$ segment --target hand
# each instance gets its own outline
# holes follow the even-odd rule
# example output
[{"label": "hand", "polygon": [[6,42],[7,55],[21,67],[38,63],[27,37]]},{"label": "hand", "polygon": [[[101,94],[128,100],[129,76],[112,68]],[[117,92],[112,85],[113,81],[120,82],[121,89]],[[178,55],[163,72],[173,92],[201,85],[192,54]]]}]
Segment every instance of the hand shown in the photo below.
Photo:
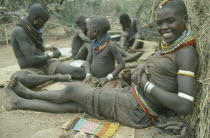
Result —
[{"label": "hand", "polygon": [[62,55],[61,54],[59,50],[55,50],[54,52],[53,50],[53,56],[54,58],[58,58]]},{"label": "hand", "polygon": [[134,70],[132,74],[131,79],[136,86],[139,86],[140,85],[142,73],[145,71],[145,66],[146,65],[142,64],[140,65]]},{"label": "hand", "polygon": [[98,86],[96,87],[100,87],[103,86],[106,82],[110,81],[107,77],[103,77],[105,78],[102,78],[95,82],[95,84]]},{"label": "hand", "polygon": [[86,77],[83,81],[83,85],[87,85],[85,84],[90,83],[91,80],[92,82],[92,76],[90,76]]}]

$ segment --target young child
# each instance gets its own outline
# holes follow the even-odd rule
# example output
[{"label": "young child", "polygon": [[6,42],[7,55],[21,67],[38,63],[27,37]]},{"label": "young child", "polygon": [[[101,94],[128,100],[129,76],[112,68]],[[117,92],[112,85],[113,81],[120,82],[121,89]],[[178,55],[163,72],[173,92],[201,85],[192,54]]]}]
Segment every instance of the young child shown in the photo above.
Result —
[{"label": "young child", "polygon": [[76,29],[73,37],[72,44],[71,49],[72,47],[72,55],[74,59],[75,60],[79,59],[86,60],[88,53],[87,47],[89,46],[90,47],[91,40],[87,37],[87,22],[89,19],[87,15],[83,14],[82,14],[76,18],[76,21],[75,21],[79,28],[80,29]]},{"label": "young child", "polygon": [[[85,67],[86,74],[86,78],[84,81],[85,83],[90,82],[90,81],[92,77],[93,76],[100,79],[96,82],[97,86],[101,86],[105,84],[106,82],[110,81],[120,73],[125,66],[125,63],[121,54],[116,45],[112,42],[110,38],[107,34],[107,32],[110,28],[110,24],[107,18],[102,16],[98,16],[91,18],[87,25],[88,31],[87,35],[92,41],[93,39],[92,45],[88,54]],[[115,61],[117,61],[118,65],[119,66],[115,67]]]},{"label": "young child", "polygon": [[126,44],[130,45],[133,50],[138,48],[142,48],[143,47],[143,43],[138,41],[138,39],[139,39],[143,40],[144,38],[142,36],[141,27],[138,19],[130,19],[129,15],[125,13],[126,14],[121,14],[119,20],[119,21],[122,26],[123,34],[122,32],[121,40],[120,44],[123,49],[124,49]]}]

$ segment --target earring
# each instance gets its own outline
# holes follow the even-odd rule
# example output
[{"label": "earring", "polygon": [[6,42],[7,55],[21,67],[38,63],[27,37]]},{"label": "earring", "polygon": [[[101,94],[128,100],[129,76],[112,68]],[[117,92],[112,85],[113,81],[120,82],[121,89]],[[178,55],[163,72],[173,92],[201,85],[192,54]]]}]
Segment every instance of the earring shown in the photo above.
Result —
[{"label": "earring", "polygon": [[97,36],[97,33],[95,31],[94,36]]},{"label": "earring", "polygon": [[32,23],[37,24],[37,20],[33,20],[35,21]]}]

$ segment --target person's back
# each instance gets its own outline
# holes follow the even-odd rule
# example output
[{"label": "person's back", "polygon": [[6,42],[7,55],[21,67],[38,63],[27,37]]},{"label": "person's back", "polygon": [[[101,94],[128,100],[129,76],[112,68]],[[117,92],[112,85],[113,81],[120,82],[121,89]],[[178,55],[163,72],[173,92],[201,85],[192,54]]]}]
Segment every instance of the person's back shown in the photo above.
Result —
[{"label": "person's back", "polygon": [[72,51],[72,55],[74,58],[77,54],[79,50],[85,42],[83,41],[82,40],[79,36],[80,33],[84,33],[80,30],[78,29],[76,29],[72,40],[72,46],[71,44]]},{"label": "person's back", "polygon": [[90,43],[91,41],[87,36],[87,29],[86,25],[88,20],[89,19],[87,15],[81,14],[83,15],[81,15],[77,17],[75,23],[76,21],[76,23],[79,28],[80,29],[76,29],[73,37],[71,46],[72,50],[72,55],[74,58],[75,59],[81,59],[86,60],[86,58],[88,53],[87,46],[86,48],[87,44],[85,43]]}]

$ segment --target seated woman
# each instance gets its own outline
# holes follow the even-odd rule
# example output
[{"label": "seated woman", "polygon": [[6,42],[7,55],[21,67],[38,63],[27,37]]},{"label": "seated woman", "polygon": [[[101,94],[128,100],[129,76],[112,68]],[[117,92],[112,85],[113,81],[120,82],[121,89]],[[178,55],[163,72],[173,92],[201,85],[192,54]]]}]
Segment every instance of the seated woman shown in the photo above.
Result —
[{"label": "seated woman", "polygon": [[190,29],[187,25],[188,17],[186,8],[184,2],[181,0],[171,0],[165,1],[160,4],[160,7],[157,12],[157,16],[158,32],[162,35],[163,39],[159,48],[159,52],[149,58],[145,65],[139,65],[133,73],[132,78],[133,82],[136,86],[131,88],[103,89],[90,88],[78,85],[72,84],[69,85],[63,89],[59,90],[51,91],[35,92],[26,88],[16,79],[14,79],[8,83],[5,89],[9,99],[8,109],[13,110],[17,109],[32,110],[48,112],[79,112],[84,111],[89,114],[98,118],[104,118],[104,117],[116,120],[125,125],[137,128],[142,128],[150,126],[160,114],[164,114],[166,110],[185,115],[189,114],[192,110],[193,105],[193,101],[196,95],[196,88],[195,73],[198,67],[198,55],[194,49],[195,43],[195,39]]}]

